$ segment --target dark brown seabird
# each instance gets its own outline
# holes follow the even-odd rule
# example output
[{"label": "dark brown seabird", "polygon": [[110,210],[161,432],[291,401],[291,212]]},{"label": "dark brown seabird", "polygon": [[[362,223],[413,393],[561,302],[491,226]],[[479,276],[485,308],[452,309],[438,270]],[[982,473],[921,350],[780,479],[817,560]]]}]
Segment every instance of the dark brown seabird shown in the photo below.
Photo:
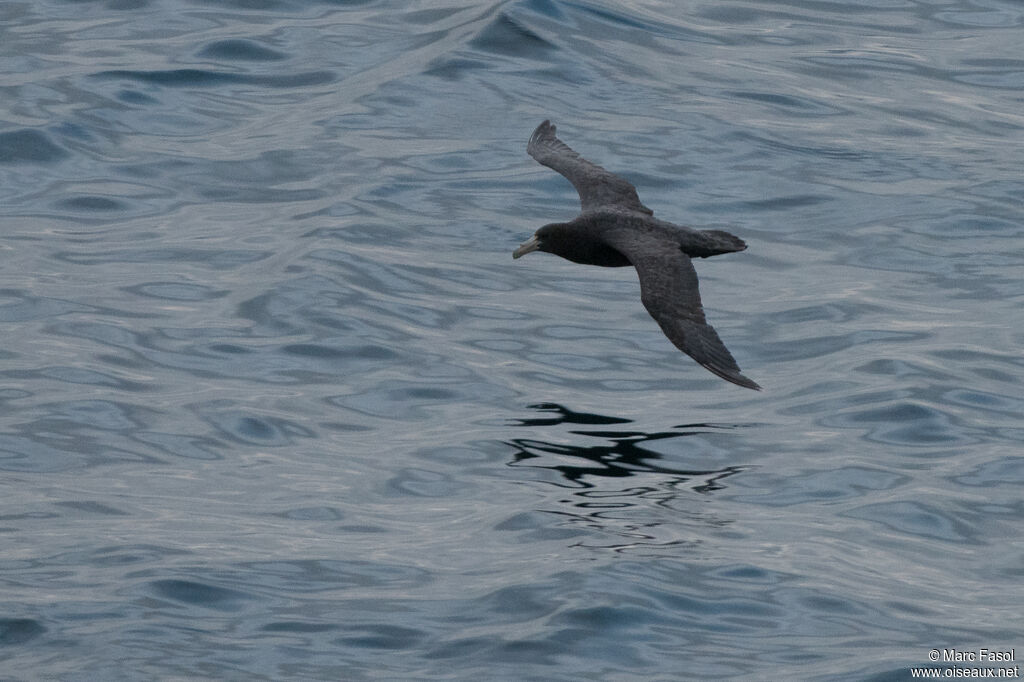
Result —
[{"label": "dark brown seabird", "polygon": [[643,304],[673,344],[717,376],[740,386],[760,390],[760,385],[740,373],[740,368],[712,326],[706,322],[698,289],[698,279],[690,258],[742,251],[747,247],[744,241],[726,231],[693,229],[653,218],[653,212],[640,202],[634,186],[626,180],[584,159],[555,136],[556,127],[545,120],[534,132],[526,150],[538,162],[555,170],[570,181],[580,196],[582,212],[570,222],[545,225],[512,253],[516,259],[533,251],[546,251],[577,263],[610,267],[633,266],[638,273]]}]

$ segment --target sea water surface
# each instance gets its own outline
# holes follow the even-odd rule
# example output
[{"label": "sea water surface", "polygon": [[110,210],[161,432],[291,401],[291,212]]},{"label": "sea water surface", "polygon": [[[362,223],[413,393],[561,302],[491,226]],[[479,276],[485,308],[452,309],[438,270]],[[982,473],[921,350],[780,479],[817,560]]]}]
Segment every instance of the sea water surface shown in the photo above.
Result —
[{"label": "sea water surface", "polygon": [[[715,1],[407,0],[186,2],[13,0],[0,5],[0,578],[0,677],[6,680],[276,679],[657,680],[702,679],[904,680],[935,651],[1024,650],[1024,314],[1024,5],[1008,0]],[[576,151],[631,180],[660,218],[739,234],[749,250],[696,262],[708,317],[761,393],[722,382],[673,348],[642,307],[634,271],[578,266],[541,253],[513,262],[510,252],[540,225],[573,217],[579,202],[569,183],[524,154],[533,127],[549,117]]]}]

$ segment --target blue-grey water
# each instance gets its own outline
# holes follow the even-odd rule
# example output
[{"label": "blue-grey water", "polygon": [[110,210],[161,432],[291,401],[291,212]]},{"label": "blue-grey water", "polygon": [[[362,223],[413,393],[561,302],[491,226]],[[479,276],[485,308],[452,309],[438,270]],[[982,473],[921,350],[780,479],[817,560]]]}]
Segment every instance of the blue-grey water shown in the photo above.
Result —
[{"label": "blue-grey water", "polygon": [[[903,680],[936,650],[1024,649],[1024,180],[1024,6],[1012,0],[794,1],[428,0],[184,2],[14,0],[0,4],[0,491],[0,678],[7,680],[275,679],[628,680],[731,679]],[[574,216],[579,202],[569,183],[524,154],[529,133],[547,117],[578,152],[629,178],[660,218],[730,231],[748,241],[748,251],[696,262],[708,317],[761,393],[726,384],[677,351],[642,307],[634,271],[579,266],[541,253],[514,262],[510,252],[540,225]]]}]

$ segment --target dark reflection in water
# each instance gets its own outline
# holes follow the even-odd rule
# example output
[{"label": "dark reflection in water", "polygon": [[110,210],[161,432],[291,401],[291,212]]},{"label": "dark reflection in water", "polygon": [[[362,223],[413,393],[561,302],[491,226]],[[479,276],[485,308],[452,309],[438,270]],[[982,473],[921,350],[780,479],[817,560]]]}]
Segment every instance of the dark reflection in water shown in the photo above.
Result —
[{"label": "dark reflection in water", "polygon": [[[742,471],[744,467],[733,466],[712,470],[682,470],[658,464],[663,456],[640,446],[645,442],[699,435],[717,430],[734,428],[739,425],[687,424],[673,427],[669,430],[650,433],[626,430],[570,430],[571,434],[602,439],[606,444],[584,445],[566,445],[531,439],[514,439],[509,443],[518,449],[511,466],[531,466],[559,471],[571,487],[590,488],[596,485],[584,479],[589,476],[618,478],[634,476],[639,473],[671,474],[684,477],[676,481],[682,483],[697,476],[705,482],[693,488],[699,492],[708,492],[723,488],[722,480]],[[553,417],[516,420],[519,426],[541,426],[567,423],[595,425],[631,423],[628,419],[588,413],[575,412],[563,406],[550,403],[544,403],[529,406],[539,411],[556,413]],[[547,454],[584,460],[586,464],[547,464],[530,461],[543,458]]]},{"label": "dark reflection in water", "polygon": [[[509,465],[558,472],[559,479],[546,481],[556,487],[576,489],[569,498],[557,500],[558,508],[538,511],[559,516],[565,521],[553,530],[548,522],[523,515],[512,524],[521,530],[531,528],[548,538],[582,535],[576,546],[625,552],[699,543],[695,526],[702,528],[727,526],[731,521],[718,518],[696,503],[695,492],[701,496],[726,488],[724,480],[741,472],[748,467],[732,466],[709,469],[686,469],[671,466],[663,455],[643,446],[655,441],[696,436],[734,428],[738,425],[686,424],[653,433],[624,429],[606,430],[576,429],[567,433],[580,437],[578,445],[533,438],[518,438],[507,441],[515,450]],[[546,416],[515,420],[513,426],[552,427],[564,424],[599,425],[630,424],[631,420],[613,416],[576,412],[557,404],[546,403],[529,406]],[[610,541],[593,538],[594,532],[611,537]]]},{"label": "dark reflection in water", "polygon": [[543,412],[553,412],[556,416],[539,418],[516,420],[516,425],[529,426],[540,426],[566,423],[573,424],[622,424],[632,422],[627,419],[587,413],[575,412],[563,406],[553,403],[541,403],[528,406],[531,408]]}]

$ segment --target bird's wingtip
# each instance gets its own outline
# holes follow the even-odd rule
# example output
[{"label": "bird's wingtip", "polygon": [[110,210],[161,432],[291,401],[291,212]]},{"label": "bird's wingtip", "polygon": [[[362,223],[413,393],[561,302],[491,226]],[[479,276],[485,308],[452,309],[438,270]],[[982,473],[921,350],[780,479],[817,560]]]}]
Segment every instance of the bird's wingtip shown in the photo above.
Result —
[{"label": "bird's wingtip", "polygon": [[738,371],[722,368],[710,363],[701,362],[700,364],[713,373],[723,379],[739,386],[758,391],[764,390],[759,384],[745,376]]},{"label": "bird's wingtip", "polygon": [[730,382],[736,385],[758,391],[762,391],[762,387],[758,383],[738,373],[728,375],[720,374],[721,378],[725,379]]},{"label": "bird's wingtip", "polygon": [[727,379],[736,385],[758,391],[763,391],[762,387],[757,383],[741,374],[738,374],[732,377],[728,377]]}]

